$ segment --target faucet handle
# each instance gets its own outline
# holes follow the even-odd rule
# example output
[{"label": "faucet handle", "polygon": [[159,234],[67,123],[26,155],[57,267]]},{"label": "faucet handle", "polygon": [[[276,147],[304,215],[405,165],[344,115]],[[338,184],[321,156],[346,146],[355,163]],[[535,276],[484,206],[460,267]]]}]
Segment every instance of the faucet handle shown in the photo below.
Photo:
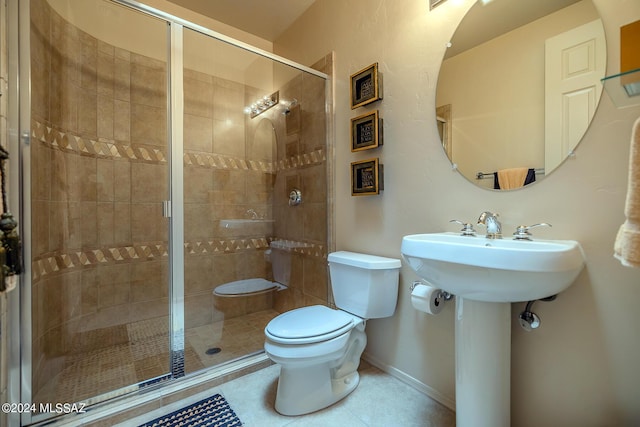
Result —
[{"label": "faucet handle", "polygon": [[474,229],[472,224],[470,223],[466,223],[459,220],[457,220],[453,219],[448,222],[453,223],[457,223],[463,226],[461,230],[461,235],[464,236],[474,236],[476,235],[476,231]]},{"label": "faucet handle", "polygon": [[513,233],[514,236],[514,240],[532,240],[531,238],[532,234],[528,231],[532,228],[541,226],[545,226],[552,227],[552,225],[547,223],[540,223],[528,226],[521,225],[516,228],[516,232]]}]

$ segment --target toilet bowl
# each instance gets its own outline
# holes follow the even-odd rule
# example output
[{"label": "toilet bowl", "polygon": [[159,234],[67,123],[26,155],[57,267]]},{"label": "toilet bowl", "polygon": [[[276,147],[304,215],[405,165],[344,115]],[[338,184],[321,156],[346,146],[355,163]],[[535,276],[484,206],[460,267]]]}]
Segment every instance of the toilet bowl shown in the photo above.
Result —
[{"label": "toilet bowl", "polygon": [[358,368],[361,355],[366,345],[365,322],[367,318],[388,317],[393,314],[396,305],[400,260],[342,251],[328,255],[331,282],[337,309],[319,305],[304,307],[286,312],[271,320],[265,329],[265,352],[273,361],[281,366],[275,404],[276,411],[284,415],[299,415],[312,412],[329,406],[345,397],[355,389],[359,382]]}]

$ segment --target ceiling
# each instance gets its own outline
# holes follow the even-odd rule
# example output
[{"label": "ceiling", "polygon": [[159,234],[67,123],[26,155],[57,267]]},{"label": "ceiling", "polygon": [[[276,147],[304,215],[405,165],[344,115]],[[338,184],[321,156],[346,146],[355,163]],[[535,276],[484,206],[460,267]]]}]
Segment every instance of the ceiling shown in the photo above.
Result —
[{"label": "ceiling", "polygon": [[[317,0],[167,0],[173,3],[271,42],[276,39]],[[483,6],[481,2],[471,9],[464,19],[464,29],[455,33],[456,45],[447,50],[447,58],[458,53],[562,8],[582,0],[551,0],[517,1],[494,0]]]},{"label": "ceiling", "polygon": [[515,29],[582,0],[551,0],[517,1],[494,0],[485,4],[478,2],[468,11],[454,35],[452,45],[447,51],[445,58],[451,57],[455,55]]},{"label": "ceiling", "polygon": [[316,0],[168,0],[170,2],[211,18],[259,37],[272,42],[277,38],[301,15],[313,4]]}]

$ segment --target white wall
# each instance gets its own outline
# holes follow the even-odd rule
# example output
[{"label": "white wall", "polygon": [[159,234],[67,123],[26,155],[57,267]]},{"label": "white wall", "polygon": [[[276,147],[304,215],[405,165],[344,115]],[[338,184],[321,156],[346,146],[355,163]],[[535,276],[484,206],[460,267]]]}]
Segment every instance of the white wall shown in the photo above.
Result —
[{"label": "white wall", "polygon": [[[582,243],[588,264],[575,283],[554,302],[535,304],[535,312],[542,317],[542,328],[527,334],[515,322],[524,304],[513,304],[512,365],[512,426],[628,426],[640,424],[640,343],[636,315],[640,301],[640,270],[624,268],[612,257],[613,240],[623,219],[631,125],[640,114],[640,107],[616,109],[604,94],[593,124],[577,150],[577,156],[540,182],[526,189],[509,192],[494,192],[477,188],[453,171],[439,143],[435,120],[435,87],[445,45],[473,0],[450,1],[429,12],[427,0],[320,0],[273,46],[276,53],[307,65],[333,49],[336,60],[335,128],[336,144],[336,248],[399,257],[402,235],[455,229],[448,219],[474,220],[485,208],[500,213],[507,233],[518,225],[545,221],[553,224],[553,228],[536,231],[540,238],[576,239]],[[439,316],[431,317],[415,312],[409,302],[409,287],[415,277],[407,266],[402,269],[400,299],[395,317],[368,322],[368,357],[418,381],[445,401],[454,399],[454,316],[452,304]],[[374,152],[350,153],[349,120],[369,108],[349,109],[349,75],[376,61],[384,75],[384,100],[370,108],[379,108],[384,119],[385,146]],[[609,51],[608,71],[613,74],[619,70],[619,27],[640,18],[640,3],[636,0],[593,0],[603,18]],[[381,196],[350,197],[349,162],[378,155],[385,166],[385,190]]]}]

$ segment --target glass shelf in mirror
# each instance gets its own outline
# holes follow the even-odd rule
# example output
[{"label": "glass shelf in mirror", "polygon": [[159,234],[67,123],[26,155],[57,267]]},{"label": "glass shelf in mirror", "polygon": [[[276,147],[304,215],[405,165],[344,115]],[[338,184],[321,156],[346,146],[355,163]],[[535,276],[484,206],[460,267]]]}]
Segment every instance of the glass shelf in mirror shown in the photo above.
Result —
[{"label": "glass shelf in mirror", "polygon": [[608,76],[602,79],[603,84],[606,91],[616,107],[620,108],[640,105],[640,69],[636,69],[614,75]]}]

